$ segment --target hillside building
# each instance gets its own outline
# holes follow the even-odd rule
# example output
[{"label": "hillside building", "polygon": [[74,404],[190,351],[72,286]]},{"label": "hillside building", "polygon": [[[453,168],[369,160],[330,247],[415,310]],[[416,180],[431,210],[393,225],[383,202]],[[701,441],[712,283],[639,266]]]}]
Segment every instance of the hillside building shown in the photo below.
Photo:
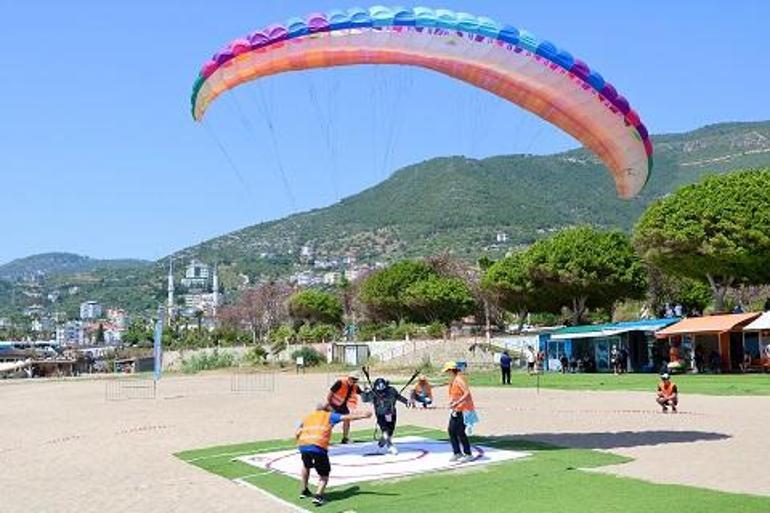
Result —
[{"label": "hillside building", "polygon": [[181,282],[183,289],[182,299],[184,306],[182,312],[177,312],[175,297],[176,290],[173,272],[173,263],[169,262],[169,270],[167,278],[167,299],[166,306],[168,323],[179,314],[188,317],[194,316],[195,312],[200,311],[204,313],[204,317],[211,318],[216,317],[218,308],[221,303],[220,285],[217,264],[212,267],[194,258],[185,269],[185,275]]},{"label": "hillside building", "polygon": [[102,306],[98,302],[94,301],[87,301],[80,304],[80,320],[92,320],[96,319],[101,318],[103,313]]},{"label": "hillside building", "polygon": [[211,272],[209,266],[194,258],[188,265],[185,270],[185,275],[180,284],[191,291],[201,291],[205,290],[209,287]]},{"label": "hillside building", "polygon": [[82,322],[78,321],[70,321],[56,328],[56,341],[59,346],[80,346],[86,344],[86,335],[85,328]]}]

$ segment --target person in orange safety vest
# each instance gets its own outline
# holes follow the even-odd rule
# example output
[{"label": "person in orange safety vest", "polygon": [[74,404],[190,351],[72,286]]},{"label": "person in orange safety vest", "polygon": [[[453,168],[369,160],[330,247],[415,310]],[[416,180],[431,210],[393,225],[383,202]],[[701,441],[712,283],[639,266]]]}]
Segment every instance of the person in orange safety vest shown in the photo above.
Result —
[{"label": "person in orange safety vest", "polygon": [[[301,477],[302,481],[302,490],[299,498],[308,498],[313,497],[313,503],[319,507],[327,502],[324,492],[328,482],[331,469],[331,465],[328,454],[333,426],[340,422],[350,422],[356,420],[372,417],[372,412],[342,415],[331,411],[327,404],[319,404],[314,411],[305,417],[295,433],[296,439],[303,465]],[[308,490],[308,483],[310,472],[314,467],[319,477],[319,481],[315,496]]]},{"label": "person in orange safety vest", "polygon": [[678,392],[677,385],[670,380],[670,375],[664,372],[661,376],[661,381],[657,387],[657,402],[662,408],[663,413],[667,413],[669,405],[671,407],[673,413],[677,413],[678,397]]},{"label": "person in orange safety vest", "polygon": [[[360,377],[357,372],[353,371],[347,376],[339,379],[332,385],[327,396],[327,402],[333,412],[343,415],[351,413],[357,406],[359,398],[363,391],[358,385]],[[343,421],[343,437],[341,443],[345,444],[349,442],[350,421]]]}]

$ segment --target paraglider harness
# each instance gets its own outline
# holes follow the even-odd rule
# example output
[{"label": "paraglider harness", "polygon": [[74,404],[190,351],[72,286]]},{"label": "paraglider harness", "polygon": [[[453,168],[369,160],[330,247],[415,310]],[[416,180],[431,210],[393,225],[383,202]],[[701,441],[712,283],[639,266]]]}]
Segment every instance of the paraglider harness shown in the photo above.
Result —
[{"label": "paraglider harness", "polygon": [[371,388],[362,395],[363,401],[373,403],[376,423],[373,439],[378,440],[379,447],[392,446],[391,440],[395,430],[397,418],[396,403],[401,402],[405,405],[409,406],[411,402],[402,395],[403,391],[414,381],[421,371],[422,367],[415,372],[407,383],[399,390],[390,385],[389,381],[383,378],[377,378],[372,384],[368,368],[364,367],[363,372]]}]

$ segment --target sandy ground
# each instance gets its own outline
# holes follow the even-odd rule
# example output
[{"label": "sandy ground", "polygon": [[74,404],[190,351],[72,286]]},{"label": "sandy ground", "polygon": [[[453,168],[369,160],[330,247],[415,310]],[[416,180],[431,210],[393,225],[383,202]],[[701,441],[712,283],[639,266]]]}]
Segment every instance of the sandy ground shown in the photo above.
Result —
[{"label": "sandy ground", "polygon": [[[231,393],[229,374],[163,378],[156,400],[106,401],[105,384],[102,380],[0,382],[0,509],[4,512],[95,512],[99,511],[190,512],[220,512],[291,511],[254,491],[226,481],[174,458],[172,454],[181,450],[248,441],[290,437],[298,420],[321,398],[328,379],[326,375],[278,375],[276,393]],[[477,433],[484,435],[521,435],[556,444],[605,450],[635,458],[634,462],[601,469],[607,472],[659,482],[678,483],[728,491],[770,495],[768,428],[770,424],[770,397],[733,397],[684,396],[680,415],[661,415],[654,407],[652,394],[625,392],[575,392],[477,388],[473,391],[482,421]],[[446,410],[401,412],[399,423],[441,428],[446,426]],[[443,401],[445,388],[437,391]]]}]

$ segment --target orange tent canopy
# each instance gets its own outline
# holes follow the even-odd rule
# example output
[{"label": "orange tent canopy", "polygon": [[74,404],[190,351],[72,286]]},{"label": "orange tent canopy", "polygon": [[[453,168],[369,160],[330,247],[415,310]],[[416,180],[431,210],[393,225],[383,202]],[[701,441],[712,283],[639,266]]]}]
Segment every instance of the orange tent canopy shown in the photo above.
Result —
[{"label": "orange tent canopy", "polygon": [[675,324],[669,326],[655,333],[657,338],[665,338],[669,336],[693,333],[721,333],[730,331],[759,317],[761,313],[744,313],[740,314],[729,314],[700,317],[687,318]]}]

